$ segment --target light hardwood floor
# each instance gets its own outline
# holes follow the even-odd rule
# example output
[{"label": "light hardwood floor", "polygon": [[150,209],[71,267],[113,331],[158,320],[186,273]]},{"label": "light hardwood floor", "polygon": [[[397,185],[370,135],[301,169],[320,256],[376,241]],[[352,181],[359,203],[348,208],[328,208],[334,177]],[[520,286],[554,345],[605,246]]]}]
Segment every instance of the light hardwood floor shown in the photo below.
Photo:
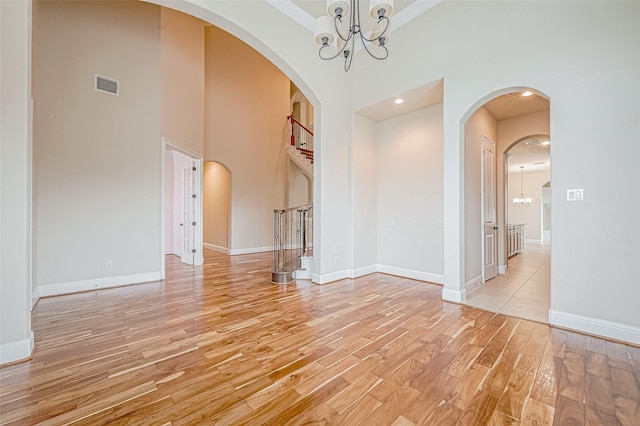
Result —
[{"label": "light hardwood floor", "polygon": [[472,306],[489,311],[544,323],[548,323],[548,314],[550,307],[550,259],[551,245],[527,243],[523,252],[508,259],[508,267],[506,273],[490,280],[468,294],[466,304]]},{"label": "light hardwood floor", "polygon": [[0,369],[0,423],[16,425],[108,424],[147,425],[218,424],[450,425],[518,424],[527,425],[639,425],[640,413],[640,349],[466,306],[441,301],[441,286],[379,274],[319,286],[308,283],[280,286],[269,284],[270,253],[230,257],[206,251],[206,266],[191,268],[168,257],[166,282],[141,285],[42,299],[32,314],[37,344],[32,361]]}]

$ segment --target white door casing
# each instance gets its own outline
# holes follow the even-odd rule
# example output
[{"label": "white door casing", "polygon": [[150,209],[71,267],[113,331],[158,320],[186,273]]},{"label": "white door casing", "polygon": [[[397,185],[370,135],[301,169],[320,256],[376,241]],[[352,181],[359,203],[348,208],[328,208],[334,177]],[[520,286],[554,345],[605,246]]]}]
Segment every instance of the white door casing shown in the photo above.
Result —
[{"label": "white door casing", "polygon": [[497,276],[497,239],[496,212],[496,173],[495,150],[495,142],[486,136],[482,135],[482,198],[483,260],[483,281],[486,281]]}]

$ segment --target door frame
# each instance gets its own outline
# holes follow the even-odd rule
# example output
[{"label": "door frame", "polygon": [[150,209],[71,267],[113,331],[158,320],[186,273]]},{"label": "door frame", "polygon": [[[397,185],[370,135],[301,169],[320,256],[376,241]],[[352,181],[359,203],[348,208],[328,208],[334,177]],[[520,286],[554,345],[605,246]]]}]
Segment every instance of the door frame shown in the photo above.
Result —
[{"label": "door frame", "polygon": [[199,265],[203,264],[203,250],[202,246],[203,236],[203,228],[202,219],[203,215],[202,184],[202,175],[203,157],[162,136],[161,151],[161,175],[160,179],[161,197],[161,230],[160,253],[161,279],[165,280],[165,269],[166,265],[165,258],[166,232],[165,219],[165,155],[167,150],[171,150],[176,151],[194,160],[196,165],[196,205],[195,209],[196,217],[196,226],[194,244],[196,251],[194,255],[194,265]]},{"label": "door frame", "polygon": [[[480,208],[481,232],[481,256],[482,268],[481,266],[482,285],[486,282],[485,271],[486,259],[485,252],[486,248],[485,219],[485,183],[485,177],[484,144],[489,143],[493,145],[494,149],[494,169],[496,168],[497,150],[497,146],[496,142],[486,135],[482,133],[480,146],[481,152],[481,204]],[[496,273],[495,277],[497,277],[499,273],[498,261],[497,257],[498,253],[498,239],[499,229],[494,229],[494,262],[496,266]],[[497,214],[497,168],[494,172],[494,183],[496,186],[494,189],[494,227],[498,228]]]}]

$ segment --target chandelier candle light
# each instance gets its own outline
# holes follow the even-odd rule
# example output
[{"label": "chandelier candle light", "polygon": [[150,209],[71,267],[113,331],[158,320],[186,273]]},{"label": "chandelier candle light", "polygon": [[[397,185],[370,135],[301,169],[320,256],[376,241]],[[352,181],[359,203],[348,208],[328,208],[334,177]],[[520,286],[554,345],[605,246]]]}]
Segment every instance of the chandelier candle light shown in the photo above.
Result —
[{"label": "chandelier candle light", "polygon": [[517,197],[513,199],[514,206],[517,207],[530,207],[532,202],[532,198],[526,197],[528,198],[524,198],[523,191],[523,172],[524,166],[520,166],[521,172],[521,191],[520,198]]},{"label": "chandelier candle light", "polygon": [[[359,37],[364,48],[371,57],[380,60],[385,60],[388,56],[387,45],[389,41],[390,31],[390,23],[389,18],[393,12],[393,0],[369,0],[369,15],[374,22],[372,30],[367,37],[363,35],[360,23],[360,15],[359,0],[327,0],[327,10],[328,16],[322,16],[316,20],[315,41],[320,46],[319,53],[320,58],[324,60],[332,60],[342,55],[345,60],[344,70],[348,72],[354,55],[355,39]],[[331,47],[336,47],[337,53],[333,54]]]}]

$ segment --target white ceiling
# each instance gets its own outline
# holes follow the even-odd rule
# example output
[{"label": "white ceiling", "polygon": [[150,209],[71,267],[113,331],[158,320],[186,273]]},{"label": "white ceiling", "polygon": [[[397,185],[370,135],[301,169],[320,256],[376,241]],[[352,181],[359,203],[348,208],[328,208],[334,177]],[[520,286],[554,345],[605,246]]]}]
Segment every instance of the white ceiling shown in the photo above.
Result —
[{"label": "white ceiling", "polygon": [[544,145],[540,142],[551,141],[548,137],[539,136],[523,140],[509,150],[508,167],[508,172],[519,172],[521,166],[524,166],[524,172],[530,172],[550,169],[550,144]]},{"label": "white ceiling", "polygon": [[488,102],[483,106],[498,120],[502,120],[512,118],[545,110],[549,110],[549,101],[546,99],[536,94],[525,97],[519,92],[502,95]]}]

